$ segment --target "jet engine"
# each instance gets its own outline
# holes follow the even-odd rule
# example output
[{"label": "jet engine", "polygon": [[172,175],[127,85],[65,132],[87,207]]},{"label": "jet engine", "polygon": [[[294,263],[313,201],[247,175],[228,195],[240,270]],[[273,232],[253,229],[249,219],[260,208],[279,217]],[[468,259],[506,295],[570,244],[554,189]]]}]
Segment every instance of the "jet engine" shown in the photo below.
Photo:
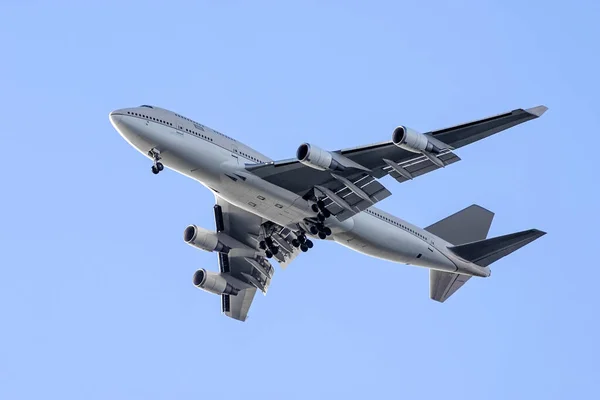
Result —
[{"label": "jet engine", "polygon": [[345,169],[345,167],[335,160],[331,153],[316,146],[304,142],[297,150],[297,159],[303,164],[316,169],[324,171],[327,170],[336,170],[341,171]]},{"label": "jet engine", "polygon": [[193,276],[193,284],[198,288],[211,293],[219,295],[225,294],[234,295],[238,294],[239,290],[231,285],[220,273],[207,271],[204,269],[198,269]]},{"label": "jet engine", "polygon": [[399,126],[393,131],[392,138],[392,142],[397,146],[405,150],[416,153],[427,152],[438,154],[442,151],[439,148],[429,141],[428,137],[409,128],[403,126]]},{"label": "jet engine", "polygon": [[217,251],[223,253],[229,253],[230,248],[220,242],[217,233],[198,227],[195,225],[189,225],[184,231],[184,241],[192,246],[209,252]]}]

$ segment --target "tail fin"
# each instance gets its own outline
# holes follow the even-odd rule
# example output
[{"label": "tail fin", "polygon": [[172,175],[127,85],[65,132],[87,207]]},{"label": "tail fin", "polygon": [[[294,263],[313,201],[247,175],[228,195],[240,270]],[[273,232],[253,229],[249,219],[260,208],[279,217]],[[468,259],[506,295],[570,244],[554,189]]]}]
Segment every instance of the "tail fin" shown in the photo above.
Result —
[{"label": "tail fin", "polygon": [[474,204],[425,228],[429,232],[455,245],[477,241],[486,238],[490,228],[494,215],[492,212],[480,206]]},{"label": "tail fin", "polygon": [[[494,213],[477,205],[472,205],[424,229],[455,245],[449,249],[460,257],[481,266],[485,267],[544,235],[546,233],[536,230],[532,230],[515,233],[490,239],[486,239],[493,219]],[[453,294],[469,280],[471,276],[433,270],[430,270],[430,298],[439,302],[443,302]]]},{"label": "tail fin", "polygon": [[452,252],[464,259],[472,262],[483,267],[488,266],[494,262],[506,256],[546,234],[547,233],[534,229],[519,232],[493,238],[452,247],[449,248]]}]

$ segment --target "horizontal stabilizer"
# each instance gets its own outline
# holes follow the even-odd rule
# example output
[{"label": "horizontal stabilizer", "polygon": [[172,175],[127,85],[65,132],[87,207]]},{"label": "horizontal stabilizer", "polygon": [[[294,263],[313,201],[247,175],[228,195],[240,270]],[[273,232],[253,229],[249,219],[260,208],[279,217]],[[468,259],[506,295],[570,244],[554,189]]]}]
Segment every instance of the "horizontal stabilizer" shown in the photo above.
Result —
[{"label": "horizontal stabilizer", "polygon": [[468,275],[462,275],[453,273],[434,270],[430,270],[430,298],[439,302],[443,302],[453,294],[467,281],[472,277]]},{"label": "horizontal stabilizer", "polygon": [[485,267],[502,258],[544,235],[546,233],[535,229],[519,232],[497,237],[452,247],[448,248],[454,253],[465,260],[470,261],[480,266]]},{"label": "horizontal stabilizer", "polygon": [[474,204],[433,224],[425,228],[425,230],[453,244],[462,244],[481,240],[486,238],[490,228],[494,215],[494,213],[484,208]]}]

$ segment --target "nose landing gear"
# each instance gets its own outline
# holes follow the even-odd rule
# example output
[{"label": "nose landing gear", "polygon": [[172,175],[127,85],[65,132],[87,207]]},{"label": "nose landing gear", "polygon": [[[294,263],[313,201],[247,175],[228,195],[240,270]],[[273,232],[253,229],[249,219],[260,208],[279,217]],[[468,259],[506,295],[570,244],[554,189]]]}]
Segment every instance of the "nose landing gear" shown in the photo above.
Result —
[{"label": "nose landing gear", "polygon": [[149,156],[152,157],[153,161],[153,165],[151,169],[153,174],[157,174],[164,169],[164,165],[159,161],[161,159],[159,150],[155,148],[152,148],[148,153]]}]

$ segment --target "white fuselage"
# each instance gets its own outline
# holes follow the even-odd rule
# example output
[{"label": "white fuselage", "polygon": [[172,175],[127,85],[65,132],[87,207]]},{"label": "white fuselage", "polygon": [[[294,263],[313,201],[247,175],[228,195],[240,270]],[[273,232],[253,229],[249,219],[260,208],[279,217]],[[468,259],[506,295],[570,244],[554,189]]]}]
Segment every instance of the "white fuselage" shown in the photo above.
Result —
[{"label": "white fuselage", "polygon": [[[116,110],[110,114],[111,123],[125,140],[147,157],[150,149],[159,149],[162,163],[167,167],[196,180],[225,200],[249,212],[296,231],[299,224],[306,218],[314,218],[315,214],[310,207],[310,203],[299,195],[264,180],[245,169],[245,164],[267,163],[273,161],[247,146],[227,136],[175,113],[156,107],[143,106],[135,108]],[[360,253],[395,262],[416,265],[449,272],[456,272],[480,276],[489,276],[489,270],[460,259],[447,248],[451,244],[420,228],[376,208],[372,207],[341,222],[334,218],[327,219],[326,224],[333,232],[329,238]]]}]

